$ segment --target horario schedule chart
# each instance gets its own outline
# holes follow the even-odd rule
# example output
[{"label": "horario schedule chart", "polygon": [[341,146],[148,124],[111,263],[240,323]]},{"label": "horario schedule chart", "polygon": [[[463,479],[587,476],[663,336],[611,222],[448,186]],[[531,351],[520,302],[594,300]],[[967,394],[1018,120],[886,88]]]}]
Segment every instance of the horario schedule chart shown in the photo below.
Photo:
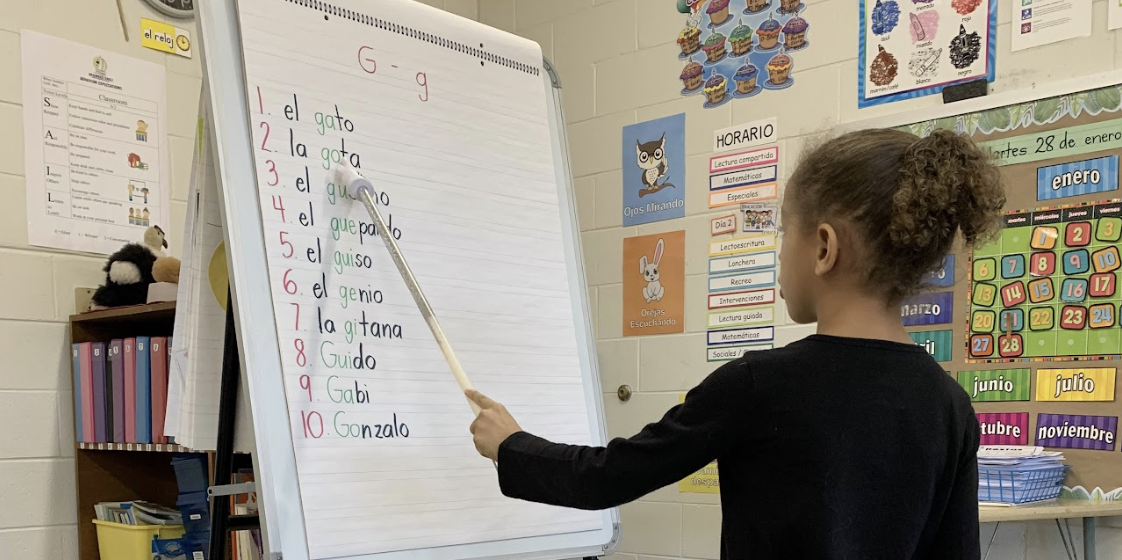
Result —
[{"label": "horario schedule chart", "polygon": [[[286,500],[299,500],[309,558],[363,557],[397,552],[439,558],[441,548],[601,531],[605,515],[509,500],[500,493],[494,465],[476,453],[468,429],[473,415],[368,215],[352,190],[333,182],[336,163],[347,162],[373,183],[378,206],[476,388],[506,404],[527,431],[557,441],[578,444],[603,443],[589,382],[589,352],[581,340],[583,281],[572,272],[574,258],[565,191],[560,188],[540,48],[535,44],[406,0],[325,3],[305,0],[239,0],[237,4],[256,185],[224,184],[224,189],[256,189],[264,241],[267,278],[281,372],[259,374],[281,376],[298,485],[276,491]],[[254,398],[253,409],[280,405]],[[227,227],[241,218],[227,209]]]}]

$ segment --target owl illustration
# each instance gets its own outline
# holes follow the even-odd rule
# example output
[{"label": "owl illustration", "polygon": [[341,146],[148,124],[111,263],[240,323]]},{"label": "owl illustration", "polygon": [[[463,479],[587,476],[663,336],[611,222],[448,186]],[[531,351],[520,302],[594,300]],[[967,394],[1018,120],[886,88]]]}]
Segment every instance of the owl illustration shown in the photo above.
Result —
[{"label": "owl illustration", "polygon": [[668,170],[668,163],[665,152],[665,132],[660,139],[644,143],[637,142],[636,152],[637,156],[637,164],[642,171],[640,179],[643,185],[639,193],[641,197],[647,194],[651,194],[665,188],[675,186],[666,181],[660,184],[659,180],[667,176]]}]

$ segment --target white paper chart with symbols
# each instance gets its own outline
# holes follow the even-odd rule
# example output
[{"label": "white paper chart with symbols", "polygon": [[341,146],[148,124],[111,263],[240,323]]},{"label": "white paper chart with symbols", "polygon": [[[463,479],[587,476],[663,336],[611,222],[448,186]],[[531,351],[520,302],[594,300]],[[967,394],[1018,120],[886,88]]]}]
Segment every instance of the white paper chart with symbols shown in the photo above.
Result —
[{"label": "white paper chart with symbols", "polygon": [[324,3],[286,0],[244,0],[239,3],[249,108],[272,294],[302,504],[311,558],[329,558],[578,532],[601,528],[601,515],[527,503],[502,497],[491,462],[478,456],[468,430],[473,415],[367,213],[346,186],[332,183],[335,163],[348,162],[373,183],[381,211],[475,386],[506,405],[526,430],[558,442],[589,444],[594,429],[583,390],[573,291],[568,275],[539,47],[506,35],[480,43],[465,22],[411,2]]}]

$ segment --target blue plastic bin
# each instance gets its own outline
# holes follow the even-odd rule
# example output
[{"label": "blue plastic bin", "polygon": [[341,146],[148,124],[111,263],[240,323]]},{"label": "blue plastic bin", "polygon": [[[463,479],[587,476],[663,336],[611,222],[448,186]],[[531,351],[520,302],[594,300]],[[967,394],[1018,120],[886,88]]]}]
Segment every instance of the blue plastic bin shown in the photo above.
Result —
[{"label": "blue plastic bin", "polygon": [[1066,465],[1058,467],[1041,469],[1011,469],[979,468],[979,481],[978,500],[984,502],[1018,504],[1055,499],[1059,497],[1068,471],[1072,467]]}]

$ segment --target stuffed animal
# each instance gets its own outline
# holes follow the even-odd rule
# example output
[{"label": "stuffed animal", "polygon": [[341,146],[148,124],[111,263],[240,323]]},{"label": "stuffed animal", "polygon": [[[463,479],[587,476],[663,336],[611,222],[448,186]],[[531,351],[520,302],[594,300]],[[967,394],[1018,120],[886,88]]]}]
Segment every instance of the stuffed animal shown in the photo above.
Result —
[{"label": "stuffed animal", "polygon": [[[153,267],[158,259],[164,256],[162,250],[168,246],[162,229],[157,226],[150,226],[145,232],[143,244],[133,243],[127,244],[109,258],[103,270],[107,273],[105,283],[97,289],[92,297],[93,308],[117,307],[143,304],[147,302],[148,285],[156,281],[153,275]],[[175,276],[178,277],[178,266],[175,266]]]},{"label": "stuffed animal", "polygon": [[173,256],[159,256],[153,265],[152,274],[156,282],[173,283],[177,284],[179,280],[181,261]]}]

